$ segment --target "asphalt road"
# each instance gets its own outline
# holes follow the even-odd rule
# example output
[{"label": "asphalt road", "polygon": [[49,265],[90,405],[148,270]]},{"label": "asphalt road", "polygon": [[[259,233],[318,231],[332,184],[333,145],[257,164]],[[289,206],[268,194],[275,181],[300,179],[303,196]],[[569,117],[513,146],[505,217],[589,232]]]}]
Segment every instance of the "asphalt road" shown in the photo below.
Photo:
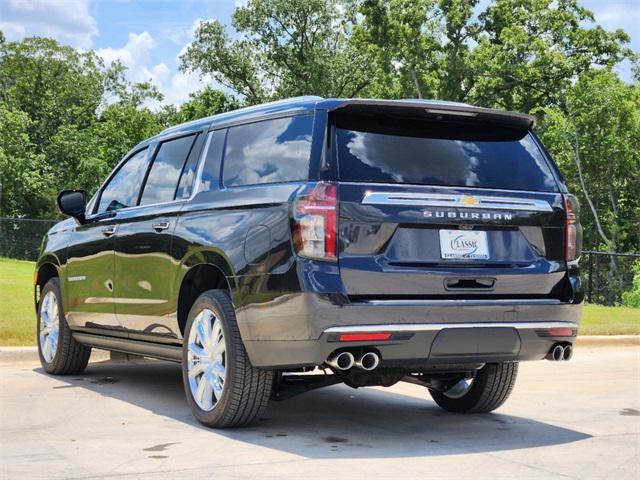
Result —
[{"label": "asphalt road", "polygon": [[273,404],[256,426],[234,431],[213,431],[200,427],[192,418],[185,403],[178,366],[164,363],[131,364],[103,362],[92,363],[83,375],[53,378],[45,374],[29,357],[18,361],[0,357],[0,479],[50,478],[192,478],[320,478],[324,479],[445,478],[501,479],[576,478],[640,479],[640,348],[581,348],[577,349],[573,360],[567,363],[538,362],[522,364],[516,388],[507,404],[491,415],[455,415],[439,410],[422,387],[403,383],[390,388],[352,389],[339,385]]}]

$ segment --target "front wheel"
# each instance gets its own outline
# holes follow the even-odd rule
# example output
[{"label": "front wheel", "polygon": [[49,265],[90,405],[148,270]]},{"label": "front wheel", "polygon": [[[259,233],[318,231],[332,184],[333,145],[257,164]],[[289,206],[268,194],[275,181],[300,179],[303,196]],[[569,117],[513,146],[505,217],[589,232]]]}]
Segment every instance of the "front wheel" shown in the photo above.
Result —
[{"label": "front wheel", "polygon": [[73,338],[71,330],[66,322],[58,278],[51,278],[42,289],[38,306],[37,329],[38,351],[41,364],[47,373],[57,375],[80,374],[87,366],[92,348],[81,345]]},{"label": "front wheel", "polygon": [[192,307],[188,316],[185,330],[182,360],[182,373],[186,397],[193,414],[199,422],[209,427],[222,428],[243,426],[249,424],[265,409],[270,396],[273,379],[273,371],[254,368],[251,364],[241,339],[232,302],[226,292],[221,290],[209,290],[200,295]]},{"label": "front wheel", "polygon": [[518,362],[506,363],[487,364],[482,369],[475,371],[472,376],[463,378],[451,385],[445,390],[428,390],[436,403],[445,410],[458,413],[483,413],[493,411],[502,405],[508,398],[514,386],[518,370]]}]

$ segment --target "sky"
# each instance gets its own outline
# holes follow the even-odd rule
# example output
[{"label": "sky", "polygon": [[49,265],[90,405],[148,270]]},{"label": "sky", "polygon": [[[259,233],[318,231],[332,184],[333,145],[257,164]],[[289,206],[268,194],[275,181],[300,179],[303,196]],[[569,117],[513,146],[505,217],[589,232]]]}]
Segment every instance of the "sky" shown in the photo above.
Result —
[{"label": "sky", "polygon": [[[212,83],[211,78],[200,79],[197,74],[187,74],[179,71],[179,55],[193,39],[194,29],[202,19],[217,19],[229,26],[234,8],[246,0],[0,0],[0,28],[9,40],[19,40],[27,36],[50,36],[62,43],[84,50],[94,49],[108,62],[119,58],[128,69],[129,80],[136,82],[151,80],[165,96],[164,103],[180,104],[188,99],[189,93],[202,89],[206,83]],[[594,12],[596,21],[609,31],[620,27],[632,36],[631,48],[640,52],[640,0],[607,1],[603,0],[584,0],[580,3]],[[631,79],[629,66],[624,64],[619,67],[621,77]],[[489,0],[482,0],[481,4],[487,4]]]}]

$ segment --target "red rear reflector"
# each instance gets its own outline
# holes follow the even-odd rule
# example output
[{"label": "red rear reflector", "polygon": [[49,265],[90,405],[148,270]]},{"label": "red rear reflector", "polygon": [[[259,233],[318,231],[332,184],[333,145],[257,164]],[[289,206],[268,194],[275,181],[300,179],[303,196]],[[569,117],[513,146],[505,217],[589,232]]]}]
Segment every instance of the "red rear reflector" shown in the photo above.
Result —
[{"label": "red rear reflector", "polygon": [[392,333],[352,333],[348,334],[340,334],[338,341],[362,341],[383,340],[387,340],[391,337]]},{"label": "red rear reflector", "polygon": [[550,328],[548,331],[549,335],[555,337],[570,337],[574,335],[574,330],[570,328]]}]

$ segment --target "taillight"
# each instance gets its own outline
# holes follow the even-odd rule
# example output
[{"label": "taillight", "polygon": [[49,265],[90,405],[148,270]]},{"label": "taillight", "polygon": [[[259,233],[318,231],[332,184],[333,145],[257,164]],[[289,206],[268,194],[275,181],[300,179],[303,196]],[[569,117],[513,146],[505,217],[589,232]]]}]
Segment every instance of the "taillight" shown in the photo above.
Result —
[{"label": "taillight", "polygon": [[578,216],[579,212],[579,205],[576,198],[571,195],[565,195],[564,198],[566,218],[565,227],[565,236],[566,240],[565,245],[565,257],[567,262],[574,261],[580,257],[582,230],[580,225]]},{"label": "taillight", "polygon": [[297,254],[304,257],[335,261],[337,257],[336,247],[337,217],[337,188],[335,184],[322,182],[307,185],[298,195],[294,203],[294,243]]}]

